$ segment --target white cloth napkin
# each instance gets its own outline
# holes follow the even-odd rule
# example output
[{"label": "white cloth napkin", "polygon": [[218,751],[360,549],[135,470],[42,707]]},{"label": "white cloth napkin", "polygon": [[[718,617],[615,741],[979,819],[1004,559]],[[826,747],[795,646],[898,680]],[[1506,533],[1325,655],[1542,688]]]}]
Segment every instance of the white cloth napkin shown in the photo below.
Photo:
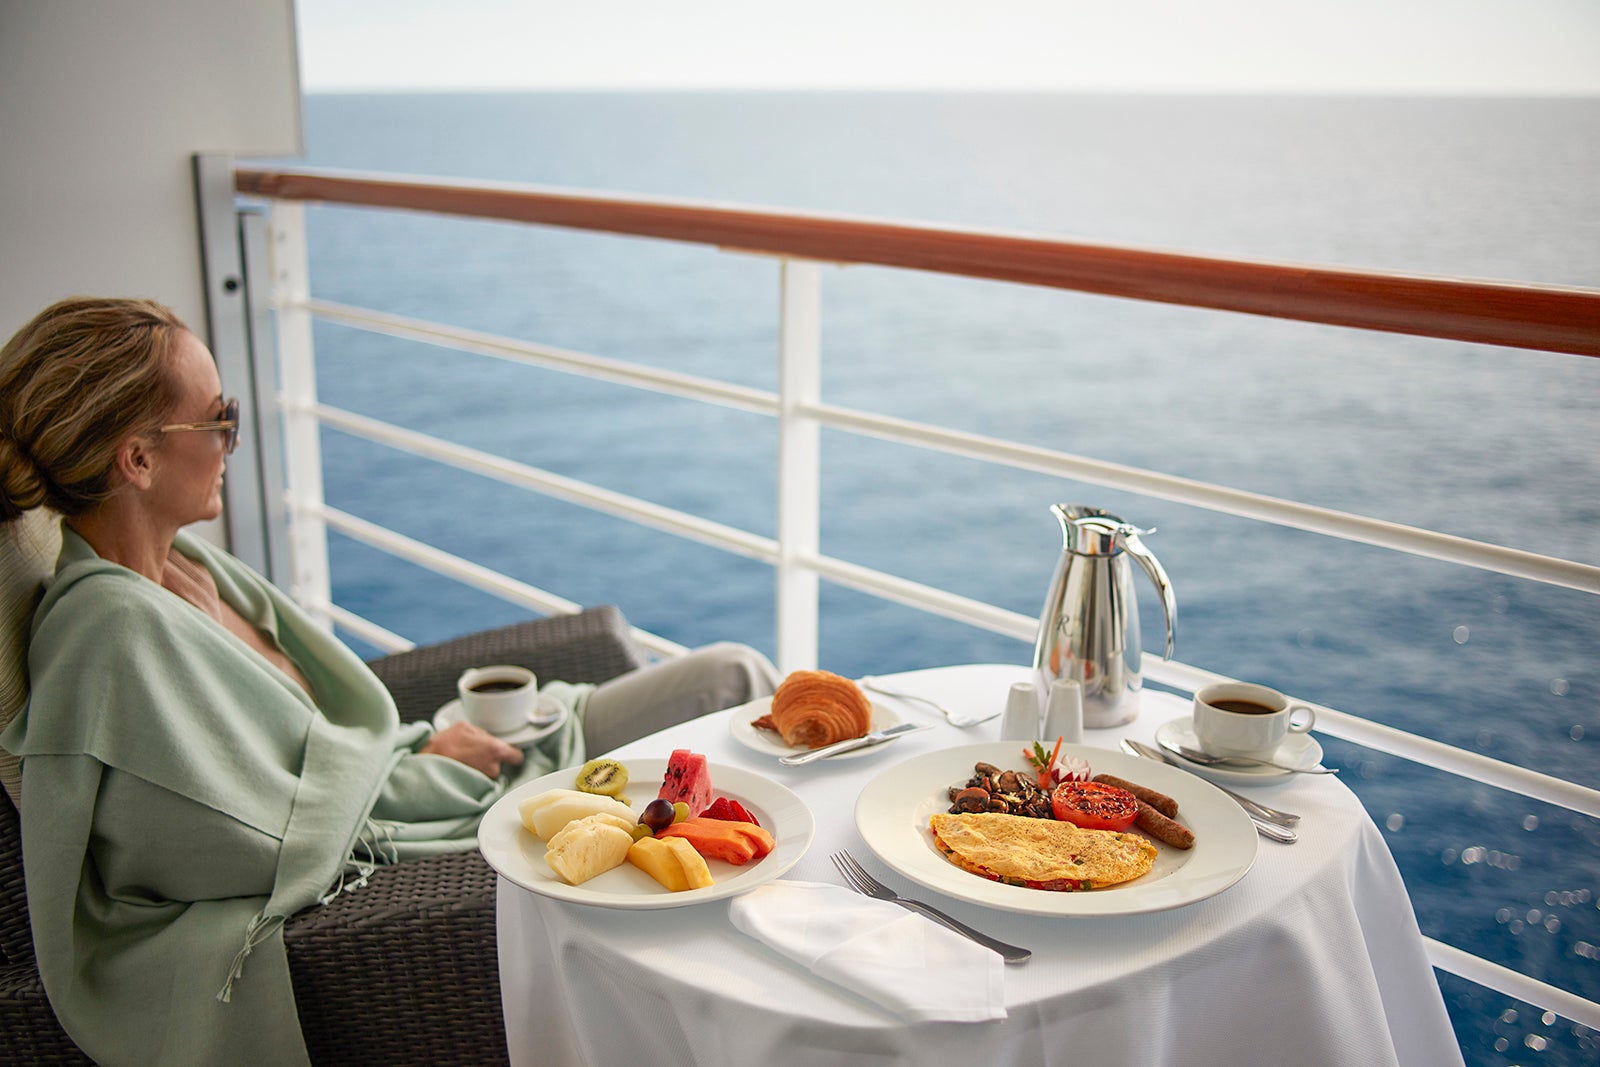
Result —
[{"label": "white cloth napkin", "polygon": [[729,909],[734,926],[825,979],[866,997],[907,1020],[971,1022],[1005,1018],[1004,965],[1001,955],[898,905],[858,894],[840,886],[822,883],[776,880],[735,898]]}]

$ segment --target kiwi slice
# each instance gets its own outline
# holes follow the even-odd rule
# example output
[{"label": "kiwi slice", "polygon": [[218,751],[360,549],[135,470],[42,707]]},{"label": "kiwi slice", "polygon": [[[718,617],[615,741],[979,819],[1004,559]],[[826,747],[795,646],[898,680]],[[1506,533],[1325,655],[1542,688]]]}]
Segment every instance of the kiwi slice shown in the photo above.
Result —
[{"label": "kiwi slice", "polygon": [[627,785],[629,776],[626,767],[618,761],[607,759],[594,759],[587,762],[581,767],[576,777],[575,788],[579,791],[615,797],[619,797]]}]

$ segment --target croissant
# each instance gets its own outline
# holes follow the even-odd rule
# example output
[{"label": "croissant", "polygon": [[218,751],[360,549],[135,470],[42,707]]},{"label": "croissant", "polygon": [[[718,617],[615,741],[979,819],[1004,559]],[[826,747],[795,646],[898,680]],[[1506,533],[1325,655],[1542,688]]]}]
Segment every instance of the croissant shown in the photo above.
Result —
[{"label": "croissant", "polygon": [[775,730],[790,747],[816,748],[842,740],[863,736],[870,729],[871,703],[852,680],[826,671],[797,671],[788,675],[775,692],[769,714],[753,723],[757,727]]}]

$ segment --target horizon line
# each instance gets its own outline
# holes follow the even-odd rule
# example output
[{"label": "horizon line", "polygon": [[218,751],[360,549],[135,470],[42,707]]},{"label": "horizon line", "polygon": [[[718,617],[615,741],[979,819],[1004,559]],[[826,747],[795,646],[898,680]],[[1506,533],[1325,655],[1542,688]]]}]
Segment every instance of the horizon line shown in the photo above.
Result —
[{"label": "horizon line", "polygon": [[619,85],[568,84],[534,85],[373,85],[301,86],[302,95],[500,94],[663,93],[701,94],[712,93],[762,94],[793,93],[840,94],[1093,95],[1360,97],[1548,98],[1573,99],[1600,98],[1600,88],[1527,88],[1380,86],[1367,87],[1303,86],[1124,86],[1110,85],[1052,86],[846,85],[793,85],[653,84]]}]

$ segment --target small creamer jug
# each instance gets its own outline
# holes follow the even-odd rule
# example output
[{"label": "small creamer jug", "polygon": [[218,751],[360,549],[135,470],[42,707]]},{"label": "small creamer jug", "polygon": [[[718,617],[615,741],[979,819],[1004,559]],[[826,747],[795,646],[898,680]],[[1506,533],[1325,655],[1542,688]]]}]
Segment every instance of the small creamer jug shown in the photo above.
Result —
[{"label": "small creamer jug", "polygon": [[1034,650],[1035,684],[1047,694],[1058,680],[1074,680],[1080,687],[1085,728],[1105,728],[1128,722],[1136,716],[1142,686],[1140,625],[1130,563],[1135,560],[1154,584],[1162,600],[1166,626],[1166,660],[1174,651],[1176,605],[1171,583],[1160,564],[1139,539],[1144,531],[1100,509],[1057,503],[1050,508],[1062,525],[1064,546],[1044,604]]}]

